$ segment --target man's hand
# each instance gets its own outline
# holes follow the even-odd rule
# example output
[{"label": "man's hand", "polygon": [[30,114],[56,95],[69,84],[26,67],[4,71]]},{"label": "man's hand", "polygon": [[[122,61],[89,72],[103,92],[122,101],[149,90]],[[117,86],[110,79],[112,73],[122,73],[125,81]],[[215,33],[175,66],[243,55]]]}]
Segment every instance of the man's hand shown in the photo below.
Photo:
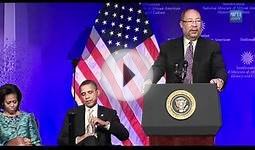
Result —
[{"label": "man's hand", "polygon": [[96,117],[92,117],[91,120],[92,124],[96,126],[103,126],[103,127],[107,126],[110,122],[109,121],[105,121],[101,119]]},{"label": "man's hand", "polygon": [[78,136],[76,137],[76,141],[75,141],[77,145],[79,143],[87,137],[89,136],[93,136],[95,134],[88,133],[83,134],[82,136]]},{"label": "man's hand", "polygon": [[215,84],[217,88],[218,91],[221,91],[224,84],[224,81],[222,79],[218,78],[214,79],[213,78],[210,82],[211,84]]},{"label": "man's hand", "polygon": [[12,139],[9,141],[8,142],[6,145],[9,146],[32,146],[31,140],[29,138],[17,137],[13,139]]},{"label": "man's hand", "polygon": [[27,138],[24,138],[24,141],[27,146],[32,146],[32,144],[31,139]]}]

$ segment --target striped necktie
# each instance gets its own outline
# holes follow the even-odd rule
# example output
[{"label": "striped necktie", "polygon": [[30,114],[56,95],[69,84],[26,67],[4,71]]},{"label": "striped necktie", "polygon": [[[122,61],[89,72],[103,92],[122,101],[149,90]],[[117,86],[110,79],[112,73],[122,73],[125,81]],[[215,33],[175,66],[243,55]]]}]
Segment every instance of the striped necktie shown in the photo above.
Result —
[{"label": "striped necktie", "polygon": [[88,119],[87,117],[88,121],[88,124],[86,128],[86,133],[94,134],[95,133],[94,126],[91,121],[92,117],[93,117],[92,112],[93,114],[93,109],[88,109]]},{"label": "striped necktie", "polygon": [[188,63],[187,72],[186,76],[184,80],[184,83],[188,83],[189,84],[193,83],[192,67],[193,65],[193,48],[192,41],[189,42],[189,47],[188,45],[187,50],[185,55],[185,59]]}]

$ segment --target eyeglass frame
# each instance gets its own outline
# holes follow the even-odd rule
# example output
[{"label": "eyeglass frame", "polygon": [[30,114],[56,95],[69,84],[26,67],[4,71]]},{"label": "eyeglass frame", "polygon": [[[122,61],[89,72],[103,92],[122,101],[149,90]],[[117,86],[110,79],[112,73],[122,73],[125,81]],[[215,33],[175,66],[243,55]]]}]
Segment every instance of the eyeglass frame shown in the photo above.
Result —
[{"label": "eyeglass frame", "polygon": [[202,20],[180,20],[183,22],[191,25],[191,24],[195,23],[196,24],[201,24],[202,22]]}]

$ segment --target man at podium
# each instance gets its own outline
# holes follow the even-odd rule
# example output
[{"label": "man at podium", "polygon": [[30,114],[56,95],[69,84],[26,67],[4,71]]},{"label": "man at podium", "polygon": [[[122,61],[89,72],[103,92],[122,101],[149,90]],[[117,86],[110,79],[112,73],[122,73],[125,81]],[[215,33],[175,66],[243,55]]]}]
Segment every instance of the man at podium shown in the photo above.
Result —
[{"label": "man at podium", "polygon": [[183,11],[181,15],[179,24],[183,32],[183,36],[166,42],[160,46],[160,52],[158,57],[151,68],[151,70],[149,70],[153,72],[153,78],[147,79],[145,82],[145,84],[157,83],[162,76],[166,73],[166,83],[188,83],[186,84],[195,83],[211,83],[216,84],[218,91],[221,91],[227,79],[227,75],[221,51],[220,45],[216,42],[206,38],[200,37],[202,30],[202,18],[198,10],[192,9],[188,9]]},{"label": "man at podium", "polygon": [[[218,91],[221,91],[225,84],[227,79],[227,75],[222,55],[220,46],[217,42],[201,37],[202,27],[202,18],[198,10],[194,9],[187,9],[182,12],[179,24],[182,30],[183,34],[181,37],[170,40],[160,46],[160,52],[158,57],[149,71],[153,73],[152,77],[147,77],[143,85],[150,84],[148,90],[144,96],[143,120],[142,121],[143,127],[150,140],[150,145],[214,145],[215,141],[215,136],[222,124],[220,104],[218,95]],[[166,75],[166,83],[173,83],[171,84],[151,84],[153,83],[157,83],[163,75]],[[216,86],[209,84],[211,83],[216,85]]]}]

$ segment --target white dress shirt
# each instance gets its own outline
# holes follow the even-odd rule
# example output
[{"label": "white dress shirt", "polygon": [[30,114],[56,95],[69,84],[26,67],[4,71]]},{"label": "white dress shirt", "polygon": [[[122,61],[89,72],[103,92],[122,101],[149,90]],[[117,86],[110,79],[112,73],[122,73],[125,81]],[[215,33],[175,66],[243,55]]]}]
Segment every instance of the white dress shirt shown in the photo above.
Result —
[{"label": "white dress shirt", "polygon": [[[92,112],[91,116],[99,118],[98,117],[97,113],[98,115],[98,104],[96,104],[96,105],[91,108],[90,108],[86,106],[85,107],[85,133],[86,131],[88,123],[89,125],[89,119],[88,121],[89,117],[89,111],[93,111]],[[107,130],[111,129],[110,128],[110,124],[111,125],[109,121],[108,120],[108,124],[103,127]],[[75,142],[77,145],[78,142],[78,138],[77,140],[78,137],[75,138]],[[96,138],[97,136],[97,134],[95,133]]]},{"label": "white dress shirt", "polygon": [[97,116],[98,112],[98,104],[96,104],[96,105],[91,108],[90,108],[86,106],[85,107],[85,132],[89,123],[89,119],[88,121],[89,117],[89,110],[93,112],[92,113],[91,116],[95,117],[99,117]]},{"label": "white dress shirt", "polygon": [[[184,45],[184,56],[185,56],[187,49],[189,46],[190,39],[189,41],[188,39],[184,37],[184,43],[183,41]],[[197,42],[197,40],[193,41],[192,40],[193,52],[193,56],[194,58],[195,49]]]}]

